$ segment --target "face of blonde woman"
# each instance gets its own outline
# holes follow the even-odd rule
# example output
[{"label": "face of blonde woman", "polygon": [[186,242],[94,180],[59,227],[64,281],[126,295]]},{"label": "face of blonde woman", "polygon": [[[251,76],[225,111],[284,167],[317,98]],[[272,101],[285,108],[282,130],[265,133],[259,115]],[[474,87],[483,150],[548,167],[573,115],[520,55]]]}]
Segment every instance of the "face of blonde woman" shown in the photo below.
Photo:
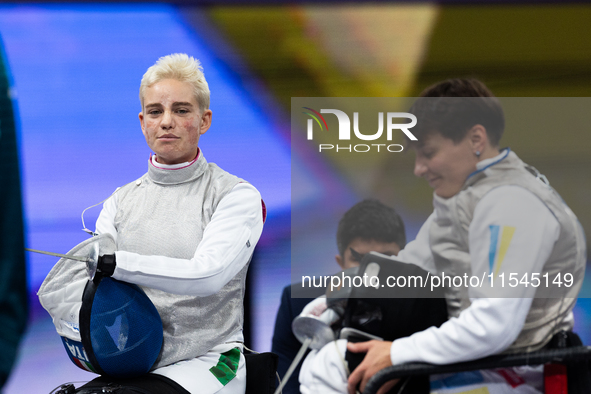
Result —
[{"label": "face of blonde woman", "polygon": [[212,110],[201,111],[194,95],[192,86],[188,83],[172,79],[165,79],[145,88],[143,100],[144,105],[139,115],[142,130],[148,145],[156,155],[157,161],[163,164],[176,164],[193,160],[197,156],[199,137],[208,130],[211,124]]}]

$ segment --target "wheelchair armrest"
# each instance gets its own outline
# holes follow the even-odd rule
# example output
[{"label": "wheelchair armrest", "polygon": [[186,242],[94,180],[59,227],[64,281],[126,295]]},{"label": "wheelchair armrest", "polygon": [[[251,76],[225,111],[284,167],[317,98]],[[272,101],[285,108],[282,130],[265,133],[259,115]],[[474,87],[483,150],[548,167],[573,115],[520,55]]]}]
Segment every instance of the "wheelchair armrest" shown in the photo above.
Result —
[{"label": "wheelchair armrest", "polygon": [[364,390],[363,394],[375,394],[382,385],[388,381],[407,376],[425,375],[451,373],[485,369],[512,367],[526,365],[537,365],[549,363],[562,363],[583,360],[591,358],[591,346],[581,346],[569,348],[542,350],[534,352],[491,356],[476,360],[452,364],[440,365],[436,365],[424,363],[411,363],[392,366],[382,369],[369,380]]}]

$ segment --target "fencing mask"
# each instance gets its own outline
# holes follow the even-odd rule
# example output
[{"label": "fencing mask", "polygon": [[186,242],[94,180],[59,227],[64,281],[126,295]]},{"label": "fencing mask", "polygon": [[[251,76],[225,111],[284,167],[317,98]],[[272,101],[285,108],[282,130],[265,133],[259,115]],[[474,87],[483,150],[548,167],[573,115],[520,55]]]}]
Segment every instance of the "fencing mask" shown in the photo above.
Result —
[{"label": "fencing mask", "polygon": [[[62,257],[52,269],[41,286],[38,293],[41,304],[50,314],[72,362],[82,369],[100,374],[115,377],[129,377],[138,376],[148,372],[156,361],[162,346],[163,333],[161,319],[155,307],[146,295],[138,286],[97,275],[93,281],[89,280],[85,263]],[[115,252],[115,242],[109,234],[102,234],[85,241],[74,247],[68,254],[85,257],[95,253],[98,244],[101,255]]]}]

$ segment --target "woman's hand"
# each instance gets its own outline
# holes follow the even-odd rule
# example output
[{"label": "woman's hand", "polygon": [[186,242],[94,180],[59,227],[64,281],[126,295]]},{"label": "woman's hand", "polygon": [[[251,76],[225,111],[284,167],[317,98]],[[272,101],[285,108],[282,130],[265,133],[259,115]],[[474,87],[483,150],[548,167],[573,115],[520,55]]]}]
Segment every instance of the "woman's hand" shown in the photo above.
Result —
[{"label": "woman's hand", "polygon": [[[352,372],[348,380],[348,390],[349,394],[355,394],[360,383],[359,390],[363,392],[367,383],[372,376],[382,369],[392,365],[390,355],[390,349],[392,342],[372,340],[372,341],[357,343],[349,343],[347,346],[348,351],[355,353],[360,353],[365,352],[367,353],[361,364]],[[381,387],[377,394],[384,394],[390,390],[398,381],[398,379],[387,382]]]}]

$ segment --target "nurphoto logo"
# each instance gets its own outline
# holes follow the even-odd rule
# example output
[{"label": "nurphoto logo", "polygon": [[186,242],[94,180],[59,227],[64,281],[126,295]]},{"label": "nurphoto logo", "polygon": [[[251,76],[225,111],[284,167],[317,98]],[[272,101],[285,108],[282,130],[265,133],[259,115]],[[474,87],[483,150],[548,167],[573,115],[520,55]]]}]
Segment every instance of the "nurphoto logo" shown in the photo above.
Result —
[{"label": "nurphoto logo", "polygon": [[[325,117],[321,114],[332,114],[336,116],[338,123],[338,141],[351,141],[351,124],[350,117],[343,111],[336,109],[320,109],[319,112],[309,107],[303,107],[305,111],[303,113],[311,117],[307,120],[307,140],[314,140],[315,123],[321,132],[330,132]],[[415,126],[417,122],[416,116],[410,113],[402,112],[387,112],[385,117],[386,119],[386,141],[392,141],[394,130],[400,130],[411,140],[416,141],[417,139],[409,129]],[[384,151],[393,152],[402,152],[403,146],[398,144],[372,143],[370,144],[351,144],[347,145],[341,144],[319,144],[319,152],[330,150],[354,152]],[[364,134],[359,129],[359,112],[353,112],[353,133],[356,138],[363,141],[375,141],[381,138],[384,133],[384,112],[378,112],[378,131],[372,134]],[[411,121],[408,123],[399,123],[399,119],[406,119]]]}]

